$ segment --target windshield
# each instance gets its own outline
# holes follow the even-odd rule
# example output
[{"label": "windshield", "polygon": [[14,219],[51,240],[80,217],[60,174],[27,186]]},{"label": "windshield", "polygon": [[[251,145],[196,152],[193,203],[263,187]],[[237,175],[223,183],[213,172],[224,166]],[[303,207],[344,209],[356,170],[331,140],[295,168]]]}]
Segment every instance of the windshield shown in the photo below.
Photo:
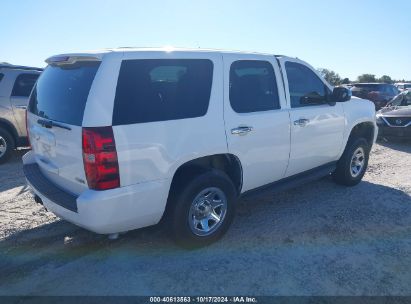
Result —
[{"label": "windshield", "polygon": [[44,118],[73,125],[81,126],[85,107],[90,89],[96,73],[100,64],[99,62],[83,62],[75,64],[58,66],[48,66],[40,77],[30,97],[29,112]]},{"label": "windshield", "polygon": [[389,106],[410,106],[411,104],[411,91],[407,91],[403,93],[401,93],[394,98],[388,105]]}]

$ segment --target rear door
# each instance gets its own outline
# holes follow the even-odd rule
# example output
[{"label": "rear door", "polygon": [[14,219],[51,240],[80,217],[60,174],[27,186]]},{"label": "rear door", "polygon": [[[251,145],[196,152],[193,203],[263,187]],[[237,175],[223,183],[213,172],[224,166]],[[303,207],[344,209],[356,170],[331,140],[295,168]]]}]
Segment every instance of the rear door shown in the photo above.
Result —
[{"label": "rear door", "polygon": [[308,104],[303,101],[309,98],[314,98],[324,99],[327,94],[331,94],[331,87],[322,80],[315,71],[297,59],[282,58],[280,59],[285,79],[287,99],[290,104],[291,134],[291,147],[290,160],[286,175],[288,177],[337,160],[341,150],[343,142],[343,136],[345,128],[345,120],[343,108],[341,103],[327,104],[329,103],[315,104]]},{"label": "rear door", "polygon": [[26,128],[25,115],[28,103],[29,96],[33,88],[33,87],[39,76],[39,73],[19,73],[16,78],[14,82],[12,90],[10,99],[16,123],[18,128],[20,132],[18,133],[25,135],[26,133]]},{"label": "rear door", "polygon": [[82,126],[84,113],[87,101],[92,84],[100,65],[100,61],[81,61],[71,64],[59,65],[55,64],[49,65],[42,74],[33,90],[30,100],[28,111],[28,130],[33,151],[37,163],[46,177],[67,191],[77,194],[87,187],[82,156]]},{"label": "rear door", "polygon": [[290,149],[290,124],[288,111],[285,107],[284,92],[278,67],[274,57],[255,55],[233,54],[224,54],[224,118],[229,152],[240,158],[243,171],[243,192],[279,180],[284,176],[288,162]]}]

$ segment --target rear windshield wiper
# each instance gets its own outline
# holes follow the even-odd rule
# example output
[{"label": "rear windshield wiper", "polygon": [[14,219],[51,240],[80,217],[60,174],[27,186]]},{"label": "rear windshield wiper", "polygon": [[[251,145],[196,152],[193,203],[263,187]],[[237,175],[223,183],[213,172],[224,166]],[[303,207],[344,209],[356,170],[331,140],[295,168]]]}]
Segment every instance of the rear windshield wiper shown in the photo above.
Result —
[{"label": "rear windshield wiper", "polygon": [[38,119],[37,122],[37,123],[46,128],[49,128],[56,127],[68,130],[71,130],[71,128],[57,122],[56,122],[49,120],[42,119]]}]

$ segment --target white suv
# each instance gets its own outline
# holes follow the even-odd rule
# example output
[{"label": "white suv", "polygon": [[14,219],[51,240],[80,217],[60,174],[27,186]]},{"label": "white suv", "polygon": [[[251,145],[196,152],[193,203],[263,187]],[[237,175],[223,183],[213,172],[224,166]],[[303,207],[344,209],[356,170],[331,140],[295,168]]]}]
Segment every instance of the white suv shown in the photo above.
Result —
[{"label": "white suv", "polygon": [[283,56],[249,53],[201,50],[129,49],[114,49],[105,51],[54,56],[47,60],[48,66],[39,79],[31,95],[28,112],[28,130],[32,148],[24,157],[24,173],[39,202],[60,217],[97,233],[114,234],[159,223],[162,218],[179,244],[197,247],[213,242],[223,235],[233,218],[238,197],[277,191],[287,186],[331,174],[338,183],[351,186],[360,182],[366,170],[369,152],[377,134],[374,105],[369,101],[351,98],[350,91],[343,87],[333,89],[312,67],[300,60]]}]

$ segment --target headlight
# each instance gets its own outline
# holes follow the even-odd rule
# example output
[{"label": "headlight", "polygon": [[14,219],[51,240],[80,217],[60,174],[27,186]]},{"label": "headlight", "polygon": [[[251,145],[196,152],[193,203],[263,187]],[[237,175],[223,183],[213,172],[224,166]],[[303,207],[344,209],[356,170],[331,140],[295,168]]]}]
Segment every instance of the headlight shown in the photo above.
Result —
[{"label": "headlight", "polygon": [[382,120],[382,116],[380,115],[376,115],[376,121],[377,125],[383,125],[385,124],[383,118]]}]

